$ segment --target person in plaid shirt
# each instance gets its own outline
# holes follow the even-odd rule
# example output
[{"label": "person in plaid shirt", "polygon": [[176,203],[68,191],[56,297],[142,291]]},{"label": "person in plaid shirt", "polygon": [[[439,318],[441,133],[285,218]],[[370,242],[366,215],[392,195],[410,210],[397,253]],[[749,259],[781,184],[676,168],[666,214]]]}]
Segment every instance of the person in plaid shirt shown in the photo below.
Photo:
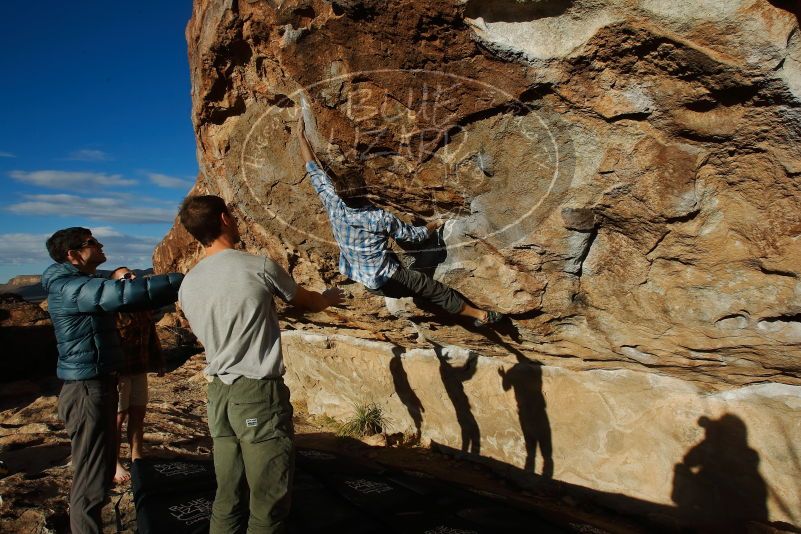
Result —
[{"label": "person in plaid shirt", "polygon": [[449,313],[473,318],[477,327],[495,323],[502,319],[503,315],[494,311],[484,311],[469,304],[458,292],[423,273],[406,268],[389,248],[389,238],[408,243],[418,243],[424,241],[444,223],[440,220],[433,221],[424,226],[415,226],[405,223],[392,214],[374,206],[366,201],[364,185],[346,184],[338,189],[327,174],[321,169],[305,137],[303,119],[301,115],[297,134],[307,173],[328,214],[334,236],[340,248],[339,268],[341,273],[351,279],[363,284],[371,293],[392,298],[415,297],[426,299]]}]

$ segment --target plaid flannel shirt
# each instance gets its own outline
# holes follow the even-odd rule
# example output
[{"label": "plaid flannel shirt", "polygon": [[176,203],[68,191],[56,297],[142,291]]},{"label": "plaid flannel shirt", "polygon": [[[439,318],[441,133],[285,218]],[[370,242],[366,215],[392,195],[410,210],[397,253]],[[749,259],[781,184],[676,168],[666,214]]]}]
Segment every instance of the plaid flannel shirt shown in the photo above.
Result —
[{"label": "plaid flannel shirt", "polygon": [[330,178],[315,162],[307,162],[306,169],[310,176],[312,185],[317,192],[328,214],[334,237],[340,248],[339,269],[342,274],[372,289],[377,289],[384,285],[396,271],[399,265],[388,245],[389,237],[406,242],[422,242],[430,235],[426,226],[415,226],[405,223],[393,215],[381,209],[371,206],[360,208],[349,208],[337,194]]}]

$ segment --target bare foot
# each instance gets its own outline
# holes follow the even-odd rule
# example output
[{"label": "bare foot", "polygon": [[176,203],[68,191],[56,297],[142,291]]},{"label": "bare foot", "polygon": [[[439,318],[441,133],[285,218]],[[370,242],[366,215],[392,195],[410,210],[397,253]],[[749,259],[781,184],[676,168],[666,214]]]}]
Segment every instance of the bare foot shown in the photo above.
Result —
[{"label": "bare foot", "polygon": [[129,472],[123,467],[121,463],[117,462],[116,471],[113,480],[116,484],[123,484],[129,481],[131,477]]}]

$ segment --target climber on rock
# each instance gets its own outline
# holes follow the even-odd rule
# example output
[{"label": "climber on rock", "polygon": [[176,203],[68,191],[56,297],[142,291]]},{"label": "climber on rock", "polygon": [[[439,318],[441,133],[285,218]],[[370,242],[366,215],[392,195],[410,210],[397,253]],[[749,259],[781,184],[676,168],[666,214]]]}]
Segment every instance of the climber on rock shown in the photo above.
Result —
[{"label": "climber on rock", "polygon": [[485,311],[468,304],[458,292],[423,273],[406,268],[389,248],[389,238],[408,243],[418,243],[424,241],[442,226],[443,220],[432,221],[424,226],[415,226],[405,223],[391,213],[374,206],[367,201],[365,187],[360,173],[351,172],[337,188],[330,177],[321,169],[305,136],[303,116],[300,117],[297,134],[307,173],[328,214],[334,236],[340,248],[339,270],[342,274],[364,285],[370,293],[391,298],[418,297],[433,303],[451,314],[456,314],[472,318],[478,327],[496,323],[504,317],[501,313],[494,311]]}]

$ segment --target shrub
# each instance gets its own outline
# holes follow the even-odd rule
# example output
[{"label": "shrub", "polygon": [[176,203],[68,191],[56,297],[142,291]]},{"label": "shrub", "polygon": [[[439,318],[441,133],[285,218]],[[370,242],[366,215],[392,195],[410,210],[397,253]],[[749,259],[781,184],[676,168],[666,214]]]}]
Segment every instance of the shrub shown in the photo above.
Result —
[{"label": "shrub", "polygon": [[355,405],[355,411],[354,415],[339,427],[338,435],[342,436],[359,437],[377,434],[382,432],[387,422],[381,407],[372,401],[371,403],[359,405]]}]

